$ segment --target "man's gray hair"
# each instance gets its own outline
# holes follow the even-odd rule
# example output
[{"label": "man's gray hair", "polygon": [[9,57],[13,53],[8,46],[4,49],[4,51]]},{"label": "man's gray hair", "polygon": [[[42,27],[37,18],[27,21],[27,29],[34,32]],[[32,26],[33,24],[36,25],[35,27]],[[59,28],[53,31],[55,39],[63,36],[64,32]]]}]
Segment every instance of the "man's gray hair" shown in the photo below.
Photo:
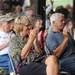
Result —
[{"label": "man's gray hair", "polygon": [[59,13],[55,13],[51,15],[50,20],[52,26],[54,24],[52,23],[61,17],[64,16],[63,14]]}]

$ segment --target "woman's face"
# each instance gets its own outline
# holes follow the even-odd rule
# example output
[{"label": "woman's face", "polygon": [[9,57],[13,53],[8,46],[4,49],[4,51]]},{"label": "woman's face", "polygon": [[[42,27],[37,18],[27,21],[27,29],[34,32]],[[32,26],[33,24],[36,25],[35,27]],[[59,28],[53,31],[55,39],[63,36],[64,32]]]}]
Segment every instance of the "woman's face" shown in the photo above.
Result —
[{"label": "woman's face", "polygon": [[24,37],[29,35],[30,31],[30,26],[25,26],[23,27],[22,36]]}]

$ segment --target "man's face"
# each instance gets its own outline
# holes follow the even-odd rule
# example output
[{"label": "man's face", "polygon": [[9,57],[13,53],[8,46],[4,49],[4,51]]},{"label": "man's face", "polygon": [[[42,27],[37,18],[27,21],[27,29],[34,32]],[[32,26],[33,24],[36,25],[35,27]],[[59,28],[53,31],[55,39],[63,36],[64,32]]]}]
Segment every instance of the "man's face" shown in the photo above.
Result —
[{"label": "man's face", "polygon": [[33,16],[34,15],[34,11],[32,10],[28,10],[25,12],[27,16]]},{"label": "man's face", "polygon": [[11,30],[11,26],[8,22],[4,22],[2,25],[3,28],[5,32],[10,32]]},{"label": "man's face", "polygon": [[65,21],[63,20],[65,20],[63,16],[59,17],[54,23],[56,24],[54,26],[59,30],[61,31],[61,29],[62,31],[65,25]]}]

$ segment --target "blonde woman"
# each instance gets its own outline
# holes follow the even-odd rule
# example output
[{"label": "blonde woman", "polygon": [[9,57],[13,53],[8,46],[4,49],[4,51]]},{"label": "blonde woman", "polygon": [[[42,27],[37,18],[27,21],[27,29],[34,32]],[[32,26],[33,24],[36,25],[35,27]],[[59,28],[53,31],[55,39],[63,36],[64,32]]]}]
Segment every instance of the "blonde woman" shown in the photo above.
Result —
[{"label": "blonde woman", "polygon": [[16,34],[15,36],[11,38],[10,43],[10,54],[13,60],[15,67],[16,71],[18,66],[18,65],[20,62],[20,53],[21,51],[28,39],[28,37],[27,37],[29,33],[30,29],[30,25],[29,21],[28,21],[26,16],[20,16],[22,17],[17,17],[15,20],[14,30]]}]

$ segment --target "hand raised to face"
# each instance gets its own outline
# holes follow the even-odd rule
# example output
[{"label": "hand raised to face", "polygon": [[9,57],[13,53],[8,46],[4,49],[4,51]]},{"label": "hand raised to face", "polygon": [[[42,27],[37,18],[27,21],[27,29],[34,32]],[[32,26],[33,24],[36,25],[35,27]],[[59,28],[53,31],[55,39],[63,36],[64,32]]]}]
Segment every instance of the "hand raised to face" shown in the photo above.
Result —
[{"label": "hand raised to face", "polygon": [[30,33],[29,38],[32,39],[36,38],[37,34],[38,34],[37,30],[34,29],[30,31]]},{"label": "hand raised to face", "polygon": [[68,31],[68,27],[66,25],[63,30],[64,39],[65,38],[67,38],[68,40],[69,36]]}]

